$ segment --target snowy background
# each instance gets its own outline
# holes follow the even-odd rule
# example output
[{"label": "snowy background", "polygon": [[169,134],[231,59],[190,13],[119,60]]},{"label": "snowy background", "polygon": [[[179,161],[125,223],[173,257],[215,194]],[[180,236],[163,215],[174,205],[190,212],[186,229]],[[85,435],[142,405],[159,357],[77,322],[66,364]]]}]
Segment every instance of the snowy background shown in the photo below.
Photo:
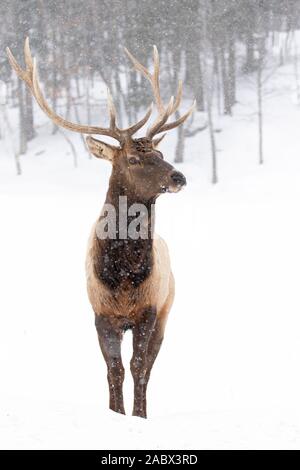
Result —
[{"label": "snowy background", "polygon": [[[125,405],[128,416],[120,416],[107,410],[108,396],[105,364],[98,346],[93,315],[85,290],[84,258],[89,231],[101,208],[108,185],[109,164],[88,157],[79,135],[68,134],[76,150],[79,165],[74,169],[74,157],[69,144],[61,133],[52,134],[52,125],[35,106],[36,137],[28,142],[27,154],[19,156],[23,174],[17,176],[14,156],[19,143],[18,109],[11,101],[2,103],[0,151],[0,205],[1,209],[0,254],[0,449],[77,448],[110,449],[195,449],[300,448],[300,306],[299,289],[300,267],[299,177],[300,173],[300,108],[297,99],[297,78],[295,74],[295,49],[291,48],[281,65],[274,71],[272,66],[264,91],[264,165],[258,165],[257,96],[255,72],[239,76],[236,92],[238,98],[232,116],[224,116],[214,101],[213,113],[218,159],[218,184],[211,184],[211,148],[208,128],[185,141],[184,162],[175,166],[187,176],[188,185],[182,193],[161,196],[157,209],[157,230],[168,242],[177,288],[164,343],[153,370],[148,391],[148,421],[130,417],[133,385],[129,368],[131,353],[131,333],[127,331],[123,344],[123,357],[126,370],[125,387]],[[167,136],[161,148],[167,160],[173,162],[178,137],[175,131]],[[193,126],[206,120],[206,112],[197,111]],[[101,88],[97,81],[91,89],[91,96],[99,97]],[[280,60],[280,47],[274,47],[272,60]],[[284,31],[277,39],[277,46],[287,39]],[[8,130],[3,108],[12,127]],[[100,117],[95,111],[94,122]]]}]

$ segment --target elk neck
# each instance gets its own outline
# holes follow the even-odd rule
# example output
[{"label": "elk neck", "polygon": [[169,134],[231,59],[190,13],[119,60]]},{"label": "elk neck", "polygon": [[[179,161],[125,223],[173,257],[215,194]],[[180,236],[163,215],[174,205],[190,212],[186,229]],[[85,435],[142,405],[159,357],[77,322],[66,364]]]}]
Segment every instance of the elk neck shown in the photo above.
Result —
[{"label": "elk neck", "polygon": [[[113,206],[116,214],[116,237],[97,241],[100,253],[99,264],[99,269],[96,265],[96,272],[99,278],[112,290],[119,288],[136,288],[146,280],[151,273],[153,264],[153,244],[155,199],[147,200],[138,196],[134,188],[124,177],[121,172],[113,171],[110,180],[105,203]],[[130,224],[135,217],[128,215],[128,210],[133,204],[142,204],[147,210],[143,216],[142,224],[147,224],[148,230],[148,237],[144,239],[140,237],[137,239],[133,239],[128,235],[124,240],[120,232],[120,221],[126,219],[127,231]],[[126,196],[127,208],[126,215],[120,213],[120,197]]]}]

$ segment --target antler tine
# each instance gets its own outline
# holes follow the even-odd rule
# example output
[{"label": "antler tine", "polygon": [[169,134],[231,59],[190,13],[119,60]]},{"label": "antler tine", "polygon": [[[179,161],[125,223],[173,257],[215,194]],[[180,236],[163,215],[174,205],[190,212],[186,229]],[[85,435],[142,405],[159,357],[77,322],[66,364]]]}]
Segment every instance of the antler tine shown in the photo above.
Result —
[{"label": "antler tine", "polygon": [[182,80],[179,80],[177,93],[173,108],[171,114],[174,114],[176,112],[180,105],[182,97],[182,91],[183,85]]},{"label": "antler tine", "polygon": [[32,82],[28,73],[21,68],[13,55],[9,48],[7,46],[6,51],[7,55],[11,66],[15,71],[18,77],[24,81],[25,81],[27,85],[31,88],[32,84]]},{"label": "antler tine", "polygon": [[153,105],[153,103],[151,103],[144,117],[137,123],[126,129],[127,133],[131,136],[137,132],[140,128],[142,128],[149,119],[152,113]]},{"label": "antler tine", "polygon": [[169,104],[166,109],[163,103],[160,95],[159,76],[160,69],[159,60],[159,54],[156,46],[153,46],[153,52],[154,70],[152,74],[125,48],[125,51],[137,71],[141,72],[144,77],[150,82],[158,111],[158,117],[147,132],[147,137],[152,138],[157,134],[174,128],[180,125],[188,118],[195,108],[195,102],[192,106],[183,116],[173,122],[168,124],[166,123],[169,117],[177,111],[180,105],[182,96],[182,80],[179,81],[177,93],[175,101],[172,100],[172,105]]},{"label": "antler tine", "polygon": [[166,133],[161,136],[155,139],[153,139],[153,142],[152,140],[154,147],[157,147],[164,138],[166,135]]},{"label": "antler tine", "polygon": [[157,108],[158,108],[159,114],[163,114],[165,111],[165,109],[160,96],[159,83],[159,59],[158,52],[156,46],[153,46],[154,70],[153,74],[150,73],[147,68],[140,63],[128,50],[129,49],[125,48],[124,49],[129,58],[132,62],[136,70],[138,71],[150,82],[154,96]]},{"label": "antler tine", "polygon": [[[36,61],[32,57],[28,38],[26,38],[24,46],[24,51],[26,70],[22,69],[13,55],[9,48],[6,48],[7,56],[12,67],[15,71],[19,78],[23,80],[28,86],[40,107],[51,120],[57,125],[76,132],[88,134],[102,134],[117,139],[122,145],[128,139],[132,137],[148,120],[152,111],[152,105],[150,106],[145,115],[139,122],[125,129],[119,129],[116,124],[116,111],[110,91],[108,89],[108,106],[110,117],[110,127],[106,128],[91,126],[86,126],[70,122],[56,114],[48,105],[42,93],[39,83]],[[172,123],[167,124],[168,119],[178,108],[181,102],[182,90],[182,83],[179,81],[178,91],[175,101],[172,97],[166,109],[160,96],[159,79],[159,55],[155,45],[153,49],[154,69],[153,75],[141,64],[137,61],[127,49],[124,49],[136,69],[140,72],[150,81],[154,95],[159,114],[157,119],[148,131],[146,135],[152,139],[155,135],[178,126],[184,122],[194,109],[194,105],[183,116]]]},{"label": "antler tine", "polygon": [[170,123],[168,123],[162,126],[155,134],[158,134],[162,132],[165,132],[172,129],[177,127],[184,123],[184,122],[194,111],[196,107],[196,101],[195,99],[192,105],[188,111],[178,119]]},{"label": "antler tine", "polygon": [[136,124],[126,129],[119,129],[116,124],[116,111],[110,91],[108,89],[108,106],[110,117],[110,127],[106,128],[91,126],[86,126],[70,122],[56,114],[47,103],[44,97],[39,84],[37,67],[35,59],[32,58],[29,41],[29,38],[26,38],[24,46],[24,53],[26,68],[24,71],[20,65],[19,65],[9,48],[6,48],[7,56],[12,67],[20,79],[21,79],[26,83],[37,102],[40,107],[51,120],[57,125],[72,131],[87,134],[99,134],[108,136],[116,139],[122,144],[128,138],[129,138],[142,127],[149,118],[151,114],[151,109],[149,109],[144,117]]},{"label": "antler tine", "polygon": [[33,70],[33,59],[31,53],[29,42],[29,38],[28,37],[25,39],[24,48],[24,54],[26,67],[26,71],[30,74],[32,74]]},{"label": "antler tine", "polygon": [[174,97],[172,96],[167,107],[162,115],[159,115],[158,118],[147,132],[147,137],[151,139],[158,133],[159,133],[159,130],[163,124],[165,124],[170,116],[172,110],[174,106]]},{"label": "antler tine", "polygon": [[108,96],[108,107],[110,115],[110,128],[120,135],[121,140],[123,141],[125,137],[129,137],[133,135],[142,127],[143,127],[150,117],[152,112],[152,102],[142,119],[135,124],[131,126],[126,129],[119,129],[116,125],[116,110],[110,90],[109,89],[107,90]]},{"label": "antler tine", "polygon": [[125,46],[124,49],[124,50],[134,65],[136,69],[144,75],[144,77],[151,81],[151,75],[147,68],[142,65],[129,51]]},{"label": "antler tine", "polygon": [[81,133],[90,134],[100,134],[112,137],[120,141],[120,137],[111,129],[89,126],[80,125],[66,120],[58,115],[50,108],[43,95],[40,88],[38,78],[36,61],[34,58],[33,61],[32,80],[33,86],[33,95],[41,108],[56,125],[60,126],[72,131]]},{"label": "antler tine", "polygon": [[159,54],[156,45],[155,46],[154,44],[153,49],[154,70],[152,83],[153,91],[155,96],[159,114],[163,114],[165,110],[160,94],[159,77],[160,69],[159,58]]},{"label": "antler tine", "polygon": [[103,134],[120,140],[120,136],[110,129],[91,126],[85,126],[73,123],[64,119],[56,114],[48,105],[41,91],[38,80],[36,61],[32,57],[28,37],[25,41],[24,50],[26,70],[22,69],[16,60],[9,48],[6,49],[9,61],[12,67],[20,78],[27,84],[37,102],[41,108],[56,125],[57,125],[76,132],[90,134]]}]

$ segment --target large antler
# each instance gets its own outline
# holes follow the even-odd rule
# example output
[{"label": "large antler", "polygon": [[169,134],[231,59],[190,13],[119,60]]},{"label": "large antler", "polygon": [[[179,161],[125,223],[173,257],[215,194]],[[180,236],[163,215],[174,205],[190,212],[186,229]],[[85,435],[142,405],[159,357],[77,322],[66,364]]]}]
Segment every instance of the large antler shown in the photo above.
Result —
[{"label": "large antler", "polygon": [[110,127],[106,128],[90,126],[86,126],[70,122],[56,114],[48,105],[42,93],[39,85],[36,60],[32,58],[29,43],[29,38],[26,38],[24,48],[24,52],[26,68],[25,70],[22,69],[8,47],[6,50],[10,64],[17,74],[19,78],[25,82],[29,88],[32,94],[41,108],[55,124],[72,131],[88,134],[99,134],[109,136],[116,139],[122,144],[140,129],[148,120],[152,111],[152,103],[151,105],[143,118],[137,123],[126,129],[121,129],[116,126],[116,110],[110,93],[108,89],[108,106],[110,117]]},{"label": "large antler", "polygon": [[171,115],[175,113],[180,104],[182,95],[182,83],[180,80],[179,83],[177,94],[175,101],[172,96],[166,108],[164,105],[160,95],[159,76],[159,55],[156,46],[153,46],[154,71],[152,75],[147,68],[137,61],[135,57],[125,48],[126,53],[132,62],[136,70],[142,73],[143,76],[150,81],[153,92],[158,112],[158,117],[147,132],[147,136],[151,139],[157,134],[170,130],[182,124],[191,114],[194,111],[196,103],[195,101],[189,110],[177,120],[167,123],[167,121]]}]

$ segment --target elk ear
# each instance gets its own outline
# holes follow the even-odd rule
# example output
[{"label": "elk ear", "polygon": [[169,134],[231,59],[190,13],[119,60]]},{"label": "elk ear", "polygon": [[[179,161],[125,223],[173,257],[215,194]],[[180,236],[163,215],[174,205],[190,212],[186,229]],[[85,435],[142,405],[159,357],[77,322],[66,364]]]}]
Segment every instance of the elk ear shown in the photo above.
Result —
[{"label": "elk ear", "polygon": [[86,139],[86,142],[89,150],[95,157],[104,159],[112,162],[114,158],[116,151],[120,149],[117,147],[101,141],[88,136]]}]

